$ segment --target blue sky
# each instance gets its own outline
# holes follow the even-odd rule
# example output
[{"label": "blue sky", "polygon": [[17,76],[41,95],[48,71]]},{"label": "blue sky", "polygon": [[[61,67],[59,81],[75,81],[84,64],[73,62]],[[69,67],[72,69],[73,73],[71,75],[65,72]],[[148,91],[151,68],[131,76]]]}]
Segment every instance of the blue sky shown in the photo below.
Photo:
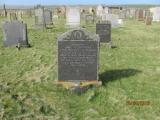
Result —
[{"label": "blue sky", "polygon": [[33,5],[37,4],[48,5],[63,5],[61,4],[66,5],[64,4],[68,5],[83,4],[110,4],[108,5],[115,4],[160,4],[160,0],[0,0],[0,3],[1,5],[5,3],[5,4],[10,5]]}]

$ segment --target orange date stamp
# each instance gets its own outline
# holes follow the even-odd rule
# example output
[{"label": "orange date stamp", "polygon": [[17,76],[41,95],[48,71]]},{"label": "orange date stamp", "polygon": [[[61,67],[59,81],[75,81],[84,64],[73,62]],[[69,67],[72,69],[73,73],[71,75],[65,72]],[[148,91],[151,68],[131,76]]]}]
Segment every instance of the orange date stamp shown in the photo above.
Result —
[{"label": "orange date stamp", "polygon": [[143,106],[150,105],[152,103],[150,101],[146,100],[127,100],[127,105],[132,105],[139,106]]}]

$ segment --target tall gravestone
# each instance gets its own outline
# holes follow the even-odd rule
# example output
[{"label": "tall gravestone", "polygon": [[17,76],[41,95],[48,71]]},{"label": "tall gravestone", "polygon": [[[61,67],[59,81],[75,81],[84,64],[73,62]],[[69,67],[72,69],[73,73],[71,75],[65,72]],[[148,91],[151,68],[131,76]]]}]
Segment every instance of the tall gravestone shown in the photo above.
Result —
[{"label": "tall gravestone", "polygon": [[68,7],[66,13],[66,26],[71,28],[75,28],[80,26],[80,11],[78,7]]},{"label": "tall gravestone", "polygon": [[7,46],[16,45],[20,44],[20,46],[29,47],[27,32],[27,25],[23,23],[20,21],[16,21],[18,20],[10,22],[5,22],[3,25],[4,42],[4,46],[7,47]]},{"label": "tall gravestone", "polygon": [[97,23],[96,26],[96,34],[98,34],[100,38],[100,42],[108,43],[111,42],[111,24],[106,22],[107,23]]},{"label": "tall gravestone", "polygon": [[89,33],[83,29],[76,29],[69,32],[65,33],[58,37],[58,78],[59,82],[72,82],[76,83],[88,81],[98,81],[98,74],[99,54],[99,39],[98,35]]},{"label": "tall gravestone", "polygon": [[139,21],[143,21],[144,19],[144,10],[143,9],[139,9],[137,14],[139,14],[137,16]]},{"label": "tall gravestone", "polygon": [[46,25],[52,25],[53,24],[52,17],[52,11],[48,10],[44,10],[44,16]]},{"label": "tall gravestone", "polygon": [[98,5],[96,9],[96,13],[97,17],[101,19],[104,13],[104,9],[102,5]]},{"label": "tall gravestone", "polygon": [[45,18],[44,11],[44,7],[38,6],[37,7],[35,10],[35,27],[38,28],[45,28],[46,27]]},{"label": "tall gravestone", "polygon": [[7,11],[4,3],[3,8],[3,16],[6,17],[7,15]]}]

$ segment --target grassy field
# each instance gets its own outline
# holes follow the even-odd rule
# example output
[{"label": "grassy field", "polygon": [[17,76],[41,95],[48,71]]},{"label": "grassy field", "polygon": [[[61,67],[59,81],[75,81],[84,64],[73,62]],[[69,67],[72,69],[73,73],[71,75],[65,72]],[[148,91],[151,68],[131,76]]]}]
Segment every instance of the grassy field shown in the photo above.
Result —
[{"label": "grassy field", "polygon": [[[143,21],[125,20],[123,28],[117,28],[112,30],[112,37],[113,43],[118,47],[115,49],[110,49],[104,44],[101,45],[100,52],[100,60],[99,79],[103,82],[102,86],[96,89],[91,89],[84,93],[85,94],[78,95],[55,85],[54,83],[57,79],[57,43],[56,41],[57,35],[67,31],[64,27],[64,20],[55,21],[55,26],[52,28],[44,30],[38,30],[31,28],[35,21],[32,19],[27,19],[23,20],[28,23],[28,33],[29,41],[32,47],[30,48],[23,48],[19,51],[14,47],[3,48],[3,36],[1,28],[0,31],[0,120],[160,120],[160,23],[155,23],[151,26],[146,26]],[[149,101],[150,105],[131,105],[127,104],[128,100],[138,100]],[[86,29],[92,32],[95,32],[95,25],[86,27]],[[4,21],[1,17],[0,22]]]}]

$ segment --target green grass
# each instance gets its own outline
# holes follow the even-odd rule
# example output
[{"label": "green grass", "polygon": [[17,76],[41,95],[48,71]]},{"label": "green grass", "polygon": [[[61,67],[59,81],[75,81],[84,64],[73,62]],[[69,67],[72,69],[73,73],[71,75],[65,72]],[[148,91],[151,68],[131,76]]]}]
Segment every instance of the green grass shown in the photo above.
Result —
[{"label": "green grass", "polygon": [[[32,47],[30,48],[22,48],[19,52],[15,47],[3,48],[3,37],[2,30],[0,30],[0,119],[5,120],[33,120],[31,119],[44,120],[160,120],[160,50],[160,27],[159,23],[155,23],[151,26],[146,26],[144,22],[142,22],[131,20],[126,20],[123,28],[117,28],[112,30],[112,37],[113,43],[118,47],[115,49],[110,49],[104,44],[101,45],[100,52],[100,61],[99,78],[103,83],[102,87],[88,90],[85,94],[78,95],[57,86],[53,83],[57,80],[57,43],[56,36],[68,30],[64,28],[64,19],[55,21],[55,28],[43,30],[38,30],[31,28],[34,23],[34,19],[27,19],[23,20],[28,23],[28,31],[29,41]],[[143,106],[131,105],[127,105],[127,100],[148,100],[152,104]],[[87,30],[95,33],[95,25],[93,26],[87,26]],[[0,19],[1,23],[4,19]]]}]

